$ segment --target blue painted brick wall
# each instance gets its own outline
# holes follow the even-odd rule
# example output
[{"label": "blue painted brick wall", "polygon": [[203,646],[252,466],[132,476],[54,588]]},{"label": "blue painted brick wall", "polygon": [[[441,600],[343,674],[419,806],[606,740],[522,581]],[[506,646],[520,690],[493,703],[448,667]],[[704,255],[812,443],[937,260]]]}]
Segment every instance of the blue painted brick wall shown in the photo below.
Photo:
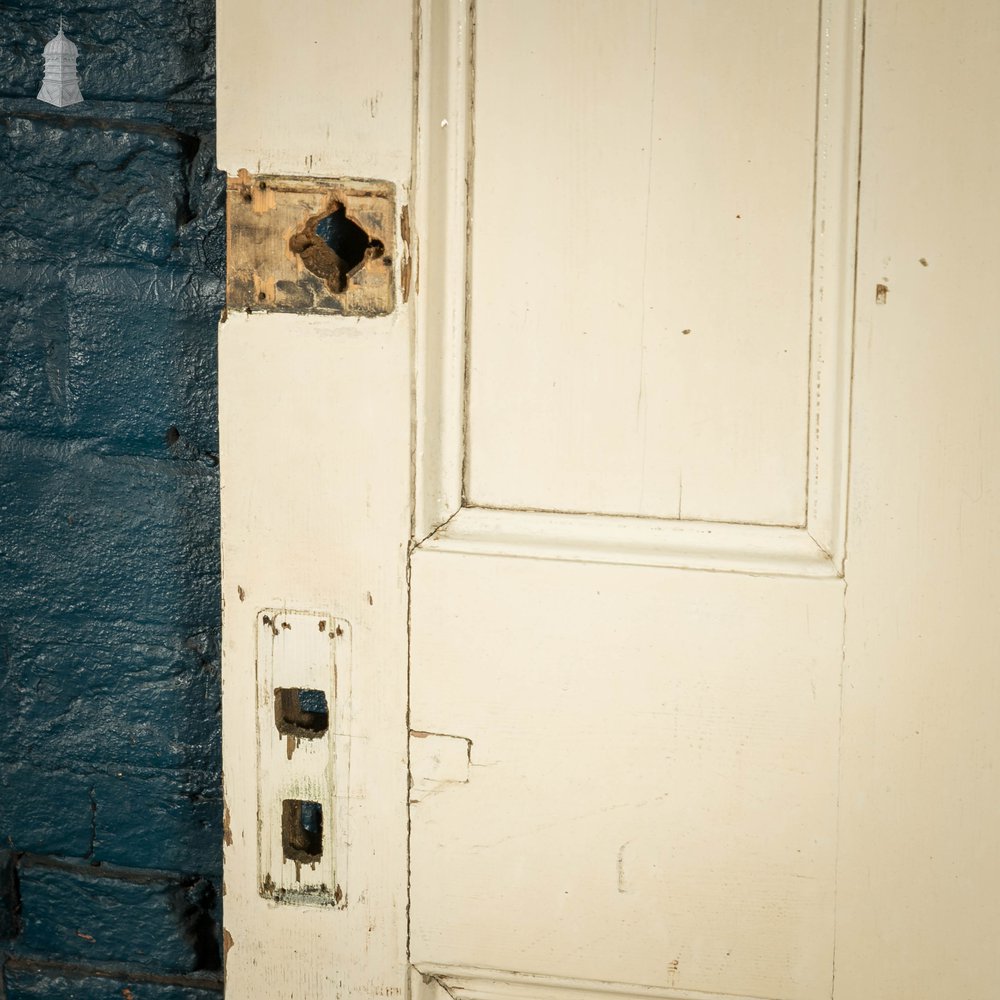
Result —
[{"label": "blue painted brick wall", "polygon": [[[214,5],[212,0],[93,0],[55,5],[48,0],[0,4],[0,659],[0,995],[9,1000],[107,997],[149,1000],[198,1000],[219,995],[221,868],[218,509],[215,330],[224,295],[224,179],[214,169]],[[77,46],[84,103],[62,110],[37,102],[44,43],[55,33],[59,12]]]}]

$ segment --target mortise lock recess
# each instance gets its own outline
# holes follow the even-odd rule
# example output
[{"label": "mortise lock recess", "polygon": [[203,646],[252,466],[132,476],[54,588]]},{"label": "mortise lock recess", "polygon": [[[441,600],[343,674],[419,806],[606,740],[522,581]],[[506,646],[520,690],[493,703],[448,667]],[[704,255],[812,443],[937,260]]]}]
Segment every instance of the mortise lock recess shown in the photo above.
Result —
[{"label": "mortise lock recess", "polygon": [[[227,215],[228,241],[227,266],[227,310],[268,311],[374,316],[391,314],[395,303],[395,187],[390,183],[332,179],[253,175],[244,170],[228,180]],[[408,267],[404,251],[404,290]]]},{"label": "mortise lock recess", "polygon": [[347,622],[327,614],[273,609],[259,612],[256,623],[258,874],[259,893],[272,901],[346,906],[346,864],[349,779],[350,628]]}]

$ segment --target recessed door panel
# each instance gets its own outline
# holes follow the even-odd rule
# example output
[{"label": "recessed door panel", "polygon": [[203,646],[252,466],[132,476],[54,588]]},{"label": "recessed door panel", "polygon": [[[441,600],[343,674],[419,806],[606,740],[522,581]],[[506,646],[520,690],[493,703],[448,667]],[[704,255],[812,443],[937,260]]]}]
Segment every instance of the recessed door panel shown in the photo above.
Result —
[{"label": "recessed door panel", "polygon": [[484,0],[476,5],[473,163],[472,170],[467,495],[470,503],[489,506],[792,525],[805,522],[808,454],[810,338],[817,117],[819,3],[796,0],[666,2]]}]

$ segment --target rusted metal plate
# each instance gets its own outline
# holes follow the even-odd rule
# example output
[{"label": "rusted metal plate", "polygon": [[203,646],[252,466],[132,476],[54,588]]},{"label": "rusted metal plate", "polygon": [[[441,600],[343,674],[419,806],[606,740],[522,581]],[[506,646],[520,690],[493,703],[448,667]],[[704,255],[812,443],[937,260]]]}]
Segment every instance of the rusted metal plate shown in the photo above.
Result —
[{"label": "rusted metal plate", "polygon": [[394,185],[382,182],[357,182],[332,179],[254,176],[243,170],[229,179],[227,205],[228,252],[227,277],[227,306],[230,310],[301,312],[370,316],[390,314],[394,306]]}]

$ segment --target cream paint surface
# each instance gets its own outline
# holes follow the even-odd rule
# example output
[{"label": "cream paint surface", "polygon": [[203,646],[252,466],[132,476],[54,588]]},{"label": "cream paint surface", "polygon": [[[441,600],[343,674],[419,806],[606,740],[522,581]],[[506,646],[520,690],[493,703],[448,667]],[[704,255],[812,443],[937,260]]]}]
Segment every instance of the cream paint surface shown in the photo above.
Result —
[{"label": "cream paint surface", "polygon": [[411,959],[416,963],[460,964],[599,980],[774,997],[828,995],[831,971],[842,580],[808,581],[419,552],[412,559],[411,727],[463,736],[471,741],[471,778],[411,807]]},{"label": "cream paint surface", "polygon": [[805,521],[813,210],[819,4],[795,0],[647,3],[484,0],[477,7],[470,297],[467,499],[477,505],[796,525]]},{"label": "cream paint surface", "polygon": [[218,0],[218,94],[218,166],[234,175],[241,167],[256,173],[397,180],[409,178],[412,140],[412,8],[406,0],[365,0],[365,4],[350,4],[337,0]]},{"label": "cream paint surface", "polygon": [[[359,1000],[404,996],[407,989],[407,551],[411,520],[411,308],[401,301],[402,231],[396,218],[395,314],[381,319],[232,313],[220,326],[220,425],[223,585],[223,746],[227,823],[224,908],[227,993],[233,997]],[[395,185],[397,211],[407,205],[411,166],[414,89],[413,9],[401,0],[375,0],[362,6],[304,0],[219,0],[219,165],[225,170],[370,178]],[[259,892],[258,828],[265,842],[274,842],[277,815],[261,815],[256,800],[259,768],[269,788],[295,778],[272,754],[262,769],[257,757],[255,629],[262,608],[327,613],[347,623],[351,660],[349,705],[334,704],[337,757],[334,799],[323,807],[335,820],[333,850],[344,897],[336,906],[265,900]]]},{"label": "cream paint surface", "polygon": [[[223,748],[226,799],[225,906],[227,992],[235,997],[361,1000],[406,994],[407,604],[406,561],[411,515],[411,310],[402,302],[400,229],[397,217],[396,313],[383,319],[231,314],[220,327],[220,441],[222,486],[223,628]],[[406,205],[413,133],[414,67],[412,6],[399,0],[376,0],[361,7],[307,0],[220,0],[218,7],[218,162],[224,170],[372,178],[395,185],[397,210]],[[258,894],[258,826],[270,831],[278,818],[259,815],[256,798],[255,628],[261,609],[325,612],[348,623],[351,669],[349,711],[335,704],[336,744],[349,743],[349,772],[336,771],[335,801],[323,804],[335,818],[336,866],[346,877],[340,906],[277,903]]]},{"label": "cream paint surface", "polygon": [[[1000,541],[1000,148],[996,101],[1000,88],[1000,5],[981,0],[943,7],[929,0],[869,0],[861,237],[849,541],[836,1000],[994,1000],[1000,993],[1000,794],[1000,579],[995,571]],[[885,304],[876,304],[876,285],[888,287]]]},{"label": "cream paint surface", "polygon": [[[223,655],[225,788],[229,839],[225,854],[225,928],[232,943],[226,958],[227,990],[233,997],[358,998],[401,996],[405,987],[406,895],[406,546],[409,528],[409,403],[407,326],[401,321],[316,320],[286,315],[248,316],[236,314],[220,327],[224,637]],[[335,850],[346,895],[343,908],[277,903],[258,895],[258,821],[269,831],[281,818],[259,815],[257,801],[256,620],[260,609],[326,610],[349,622],[353,664],[349,717],[338,719],[337,743],[350,742],[350,770],[337,773],[336,800],[324,804],[325,813],[337,819]],[[379,464],[370,465],[371,433],[378,436]],[[268,780],[280,781],[273,758],[268,758]],[[399,427],[402,432],[378,434],[377,427]]]},{"label": "cream paint surface", "polygon": [[[728,566],[725,546],[704,555],[704,571],[616,565],[605,522],[564,559],[563,521],[534,521],[522,538],[501,523],[496,556],[481,536],[463,553],[445,531],[406,562],[412,512],[411,475],[438,463],[451,479],[417,520],[421,537],[454,510],[456,463],[444,439],[411,424],[411,393],[435,382],[413,345],[415,315],[442,337],[461,320],[462,263],[448,235],[461,220],[462,93],[448,77],[422,91],[421,122],[433,121],[452,165],[437,185],[452,194],[445,220],[410,185],[413,127],[412,5],[401,0],[367,4],[220,2],[220,162],[224,167],[369,177],[395,182],[399,205],[415,198],[418,308],[381,321],[232,314],[220,329],[226,852],[227,991],[238,997],[356,1000],[404,995],[414,961],[413,996],[493,1000],[749,997],[853,1000],[994,1000],[1000,987],[997,767],[1000,763],[996,554],[1000,540],[997,291],[1000,257],[995,96],[1000,90],[1000,12],[987,0],[942,8],[929,0],[867,0],[864,146],[847,577],[806,578],[765,576]],[[349,889],[346,908],[278,904],[258,896],[254,620],[263,607],[328,609],[352,625],[351,774],[347,780]],[[411,727],[435,736],[415,758],[411,867],[407,875],[407,685],[412,685]],[[589,371],[595,358],[571,348],[549,361],[568,373]],[[828,208],[852,206],[849,177]],[[705,315],[733,308],[723,287]],[[375,45],[384,56],[377,73],[365,72]],[[407,677],[407,584],[413,657]],[[779,385],[768,397],[777,413],[787,407]],[[823,489],[842,504],[838,473]],[[333,40],[346,71],[330,73]],[[428,0],[423,13],[463,5]],[[728,236],[717,252],[739,255]]]}]

